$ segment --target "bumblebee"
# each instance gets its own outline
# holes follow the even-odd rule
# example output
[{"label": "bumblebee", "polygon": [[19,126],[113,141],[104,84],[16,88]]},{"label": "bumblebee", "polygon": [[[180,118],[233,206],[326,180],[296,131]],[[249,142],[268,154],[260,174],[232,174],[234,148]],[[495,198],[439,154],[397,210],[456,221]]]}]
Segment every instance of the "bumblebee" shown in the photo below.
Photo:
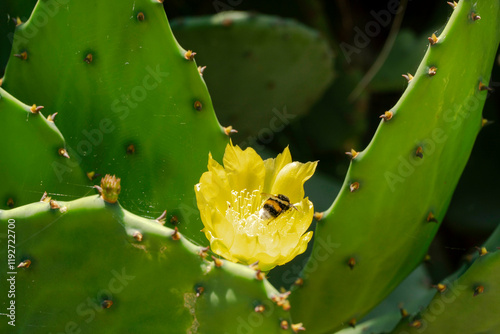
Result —
[{"label": "bumblebee", "polygon": [[274,219],[291,208],[298,210],[293,204],[291,204],[289,199],[287,196],[280,194],[275,195],[263,193],[261,195],[269,197],[264,203],[262,208],[260,209],[259,214],[260,218],[264,220]]}]

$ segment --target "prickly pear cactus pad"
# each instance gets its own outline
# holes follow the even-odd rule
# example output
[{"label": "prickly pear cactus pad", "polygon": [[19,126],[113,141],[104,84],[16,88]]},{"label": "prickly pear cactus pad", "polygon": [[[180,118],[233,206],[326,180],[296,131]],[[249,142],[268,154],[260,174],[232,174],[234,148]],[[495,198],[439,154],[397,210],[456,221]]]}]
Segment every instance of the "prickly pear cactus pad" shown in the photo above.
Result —
[{"label": "prickly pear cactus pad", "polygon": [[[90,191],[90,181],[84,177],[75,159],[69,156],[67,152],[65,139],[54,123],[54,112],[39,105],[25,105],[0,88],[0,136],[6,145],[2,145],[2,159],[0,165],[0,174],[2,178],[0,189],[0,209],[6,209],[23,205],[40,199],[45,190],[65,192],[66,195],[75,197],[84,195]],[[64,179],[60,179],[56,168],[70,164],[73,168],[67,172]]]},{"label": "prickly pear cactus pad", "polygon": [[292,314],[300,317],[309,332],[324,333],[346,325],[353,319],[358,319],[379,302],[405,277],[413,270],[422,259],[445,214],[454,189],[470,154],[475,139],[482,127],[481,111],[488,92],[490,74],[500,37],[500,3],[495,0],[460,1],[442,33],[429,38],[429,48],[421,64],[398,103],[390,110],[381,112],[381,123],[371,143],[362,152],[349,151],[352,160],[343,188],[336,200],[317,225],[316,237],[339,245],[325,260],[323,244],[315,242],[310,261],[314,261],[314,270],[303,271],[304,285],[291,294]]},{"label": "prickly pear cactus pad", "polygon": [[479,249],[479,254],[469,268],[456,279],[448,279],[439,285],[439,290],[426,308],[417,314],[402,320],[399,325],[390,333],[396,334],[403,333],[430,333],[434,334],[445,333],[500,333],[500,321],[498,317],[500,310],[500,287],[499,283],[500,273],[500,253],[499,249],[500,243],[500,225],[484,246]]},{"label": "prickly pear cactus pad", "polygon": [[[180,47],[172,35],[161,3],[155,0],[127,0],[116,3],[97,1],[72,0],[55,2],[39,1],[29,20],[17,27],[11,55],[2,87],[28,105],[35,103],[58,113],[55,123],[66,138],[69,155],[78,160],[84,173],[107,174],[120,174],[122,182],[121,204],[130,211],[154,218],[167,208],[169,217],[176,216],[181,223],[179,229],[201,243],[208,243],[199,232],[202,227],[196,206],[193,186],[204,171],[208,152],[217,158],[221,157],[227,138],[214,113],[211,100],[195,61],[195,53]],[[68,173],[66,168],[60,168],[59,173],[63,179]],[[53,16],[46,14],[56,12]]]},{"label": "prickly pear cactus pad", "polygon": [[[222,260],[211,261],[208,250],[192,244],[178,231],[163,226],[157,221],[144,219],[126,211],[117,203],[111,205],[99,196],[91,196],[69,202],[55,201],[35,203],[14,209],[0,212],[0,227],[15,239],[15,255],[6,262],[8,247],[1,247],[2,268],[10,268],[6,278],[3,274],[0,285],[2,313],[8,312],[9,300],[15,300],[15,315],[12,319],[2,316],[0,333],[193,333],[233,333],[250,329],[263,333],[291,333],[291,321],[288,312],[271,300],[282,296],[257,272],[247,267]],[[7,298],[7,291],[13,291],[15,298]],[[7,323],[14,320],[15,327]]]}]

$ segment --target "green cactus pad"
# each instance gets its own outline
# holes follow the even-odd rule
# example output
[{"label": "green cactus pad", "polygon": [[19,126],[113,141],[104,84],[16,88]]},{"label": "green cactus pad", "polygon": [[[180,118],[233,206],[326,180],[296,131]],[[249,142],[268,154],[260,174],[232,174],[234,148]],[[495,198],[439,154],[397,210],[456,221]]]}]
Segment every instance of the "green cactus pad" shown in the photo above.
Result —
[{"label": "green cactus pad", "polygon": [[215,107],[223,125],[231,125],[240,132],[234,137],[235,143],[241,143],[249,146],[254,145],[257,139],[265,143],[269,142],[276,132],[280,131],[294,119],[308,112],[313,103],[322,95],[333,76],[333,55],[326,40],[317,32],[293,20],[272,16],[241,12],[231,12],[227,11],[213,16],[185,18],[172,21],[172,29],[181,44],[198,52],[197,60],[200,65],[207,66],[204,77],[207,82]]},{"label": "green cactus pad", "polygon": [[[367,148],[353,159],[342,190],[336,200],[317,225],[316,238],[330,241],[340,246],[326,256],[321,243],[315,242],[310,261],[316,265],[304,268],[304,286],[292,293],[292,315],[299,315],[309,333],[323,333],[346,326],[352,318],[359,319],[399,284],[421,261],[446,212],[451,196],[469,156],[482,124],[481,111],[488,92],[480,83],[488,85],[492,66],[500,38],[500,4],[493,0],[481,0],[474,2],[461,0],[435,45],[430,46],[414,78],[398,103],[390,110],[392,114],[384,115],[385,109],[379,113],[391,119],[382,121],[372,141]],[[481,19],[474,21],[472,13],[480,14]]]},{"label": "green cactus pad", "polygon": [[467,270],[456,279],[445,281],[446,291],[437,293],[425,309],[417,315],[401,322],[391,333],[397,334],[402,333],[420,333],[424,332],[429,334],[452,333],[500,333],[500,321],[498,317],[500,310],[500,287],[499,283],[500,271],[500,251],[496,250],[500,243],[500,226],[484,246],[494,245],[495,247],[487,248],[489,253],[478,257]]},{"label": "green cactus pad", "polygon": [[[11,288],[10,283],[2,275],[0,304],[4,310],[15,300],[15,328],[8,324],[9,319],[3,316],[0,325],[1,333],[65,333],[69,332],[98,333],[231,333],[241,327],[243,332],[249,328],[264,333],[291,333],[280,328],[281,320],[290,320],[289,314],[274,304],[269,298],[278,293],[264,280],[257,280],[255,271],[247,267],[223,261],[220,268],[200,256],[201,248],[189,242],[183,235],[156,222],[139,217],[124,210],[117,204],[109,204],[99,196],[92,196],[69,202],[56,202],[59,208],[51,209],[49,203],[36,203],[10,210],[0,212],[0,225],[4,239],[1,244],[7,245],[7,238],[15,241],[15,259],[8,263],[8,247],[2,247],[0,252],[2,269],[18,274],[7,273],[7,278],[15,277],[15,298],[9,298],[7,293]],[[262,313],[256,313],[255,308],[260,305],[266,306]],[[25,263],[25,268],[16,268],[21,263]]]},{"label": "green cactus pad", "polygon": [[49,2],[39,1],[29,21],[17,27],[12,54],[27,53],[25,61],[11,55],[4,79],[4,88],[24,102],[40,104],[59,113],[55,123],[66,138],[69,154],[81,159],[81,168],[86,172],[121,175],[122,182],[121,204],[130,211],[149,217],[157,217],[167,208],[169,217],[176,216],[180,222],[179,229],[201,243],[208,243],[199,231],[202,227],[195,201],[193,186],[205,170],[209,151],[217,158],[221,158],[228,139],[216,118],[206,86],[198,71],[195,61],[178,45],[171,32],[161,2],[154,0],[127,0],[116,3],[105,3],[98,1],[73,0],[55,4],[58,13],[41,26],[36,25],[48,9]]},{"label": "green cactus pad", "polygon": [[[64,191],[69,199],[80,197],[92,190],[90,182],[78,167],[78,161],[73,157],[63,156],[66,145],[64,138],[53,122],[47,120],[43,113],[50,115],[55,111],[45,108],[32,113],[31,107],[22,103],[0,88],[0,136],[2,143],[2,161],[0,165],[0,174],[2,178],[0,190],[0,209],[6,209],[16,207],[39,200],[45,191],[50,192]],[[70,172],[64,169],[69,163],[72,167]],[[62,179],[62,172],[66,174]]]},{"label": "green cactus pad", "polygon": [[392,330],[398,324],[402,317],[403,312],[415,313],[419,310],[422,304],[427,305],[430,300],[432,300],[435,290],[430,290],[430,280],[423,264],[414,270],[388,297],[374,309],[363,319],[355,324],[354,328],[345,328],[335,334],[346,334],[385,333]]}]

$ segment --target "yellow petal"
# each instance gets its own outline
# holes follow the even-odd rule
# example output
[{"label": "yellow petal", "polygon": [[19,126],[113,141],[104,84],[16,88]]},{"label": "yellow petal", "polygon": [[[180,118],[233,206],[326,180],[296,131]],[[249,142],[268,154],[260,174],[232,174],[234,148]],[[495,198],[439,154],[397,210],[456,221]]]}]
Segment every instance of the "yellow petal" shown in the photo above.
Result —
[{"label": "yellow petal", "polygon": [[231,188],[230,189],[229,184],[227,178],[226,172],[222,166],[216,161],[213,159],[211,154],[209,154],[208,170],[214,175],[212,176],[214,180],[223,191],[231,193],[230,192]]},{"label": "yellow petal", "polygon": [[271,235],[267,234],[263,234],[258,236],[258,242],[259,248],[257,251],[261,250],[265,251],[262,253],[258,253],[258,258],[265,261],[266,254],[271,259],[275,259],[281,255],[280,249],[282,245],[282,239],[279,231],[277,231]]},{"label": "yellow petal", "polygon": [[275,159],[273,158],[266,159],[264,162],[266,173],[264,184],[263,193],[272,193],[272,187],[278,174],[283,167],[292,162],[291,154],[287,146],[282,153],[278,155]]},{"label": "yellow petal", "polygon": [[240,147],[229,144],[226,148],[223,160],[230,188],[234,191],[248,190],[249,191],[257,190],[262,191],[265,174],[265,169],[263,160],[252,148],[248,148],[243,151]]},{"label": "yellow petal", "polygon": [[276,257],[273,257],[268,254],[264,252],[260,253],[258,253],[254,256],[259,260],[258,266],[260,270],[264,271],[268,271],[272,269],[277,265],[278,265]]},{"label": "yellow petal", "polygon": [[306,232],[312,222],[314,214],[314,208],[313,203],[309,201],[307,197],[306,197],[296,205],[297,210],[293,210],[292,215],[294,219],[294,223],[287,233],[295,233],[301,235]]},{"label": "yellow petal", "polygon": [[200,213],[203,222],[205,226],[204,231],[206,236],[210,235],[211,239],[208,240],[212,243],[212,239],[216,239],[223,243],[229,250],[235,240],[235,232],[232,224],[226,220],[223,213],[219,212],[218,210],[214,210],[209,206],[205,206],[200,208]]},{"label": "yellow petal", "polygon": [[208,205],[215,208],[221,212],[225,212],[227,208],[227,204],[231,199],[231,189],[229,186],[228,180],[224,168],[213,159],[211,154],[209,154],[208,171],[204,173],[200,179],[200,183],[195,186],[195,191],[198,205]]},{"label": "yellow petal", "polygon": [[256,261],[254,256],[257,245],[257,238],[254,236],[250,236],[244,233],[238,233],[235,235],[235,239],[230,250],[232,256],[236,258],[241,262],[248,265]]},{"label": "yellow petal", "polygon": [[314,173],[317,165],[317,161],[315,162],[302,163],[296,162],[290,163],[283,167],[278,174],[274,183],[272,186],[271,194],[282,194],[288,196],[292,204],[293,203],[298,203],[304,196],[304,187],[303,189],[304,182],[308,180]]},{"label": "yellow petal", "polygon": [[212,239],[211,243],[210,244],[211,250],[215,253],[233,262],[238,262],[238,259],[234,258],[231,254],[231,253],[227,247],[221,240],[217,239]]},{"label": "yellow petal", "polygon": [[198,207],[206,205],[215,208],[220,211],[225,211],[227,208],[227,203],[230,199],[230,193],[228,193],[218,184],[217,179],[211,172],[205,172],[200,179],[200,183],[195,186],[195,194],[197,199]]},{"label": "yellow petal", "polygon": [[305,252],[307,248],[308,242],[312,239],[313,231],[309,231],[301,237],[299,242],[297,246],[292,253],[289,253],[286,259],[283,263],[286,263],[290,261],[298,255],[303,253]]},{"label": "yellow petal", "polygon": [[229,223],[226,219],[219,211],[212,212],[213,230],[214,236],[226,245],[227,248],[230,249],[236,240],[237,233],[234,228],[230,221]]}]

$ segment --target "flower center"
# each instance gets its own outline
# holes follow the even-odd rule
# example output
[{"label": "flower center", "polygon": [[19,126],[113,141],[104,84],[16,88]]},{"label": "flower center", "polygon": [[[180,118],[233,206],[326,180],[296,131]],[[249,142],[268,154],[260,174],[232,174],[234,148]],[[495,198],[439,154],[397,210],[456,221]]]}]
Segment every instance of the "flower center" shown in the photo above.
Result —
[{"label": "flower center", "polygon": [[260,190],[255,190],[249,193],[246,189],[241,191],[231,191],[231,202],[227,201],[228,206],[226,213],[227,220],[232,223],[238,233],[244,233],[250,236],[262,236],[276,233],[283,234],[289,231],[293,225],[294,217],[291,217],[291,209],[283,213],[271,220],[264,220],[260,218],[259,212],[262,207],[263,203]]}]

